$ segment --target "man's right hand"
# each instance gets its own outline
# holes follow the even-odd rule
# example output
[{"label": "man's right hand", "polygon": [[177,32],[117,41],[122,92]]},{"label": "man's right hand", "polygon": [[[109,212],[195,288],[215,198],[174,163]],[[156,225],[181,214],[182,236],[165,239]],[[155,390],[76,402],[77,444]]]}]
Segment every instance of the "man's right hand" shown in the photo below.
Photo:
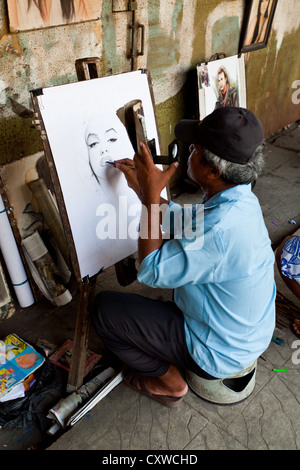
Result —
[{"label": "man's right hand", "polygon": [[138,197],[141,199],[141,193],[139,184],[137,178],[137,173],[135,167],[134,161],[128,158],[117,160],[116,159],[115,164],[116,168],[120,170],[124,175],[126,179],[128,186],[129,187],[134,190]]}]

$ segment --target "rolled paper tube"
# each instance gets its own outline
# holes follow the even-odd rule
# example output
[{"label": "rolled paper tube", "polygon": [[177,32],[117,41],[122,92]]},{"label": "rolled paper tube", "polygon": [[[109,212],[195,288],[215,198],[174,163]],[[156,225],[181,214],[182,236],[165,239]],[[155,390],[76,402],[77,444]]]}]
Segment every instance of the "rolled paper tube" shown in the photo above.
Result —
[{"label": "rolled paper tube", "polygon": [[[57,272],[57,267],[48,251],[48,249],[37,231],[26,238],[22,240],[22,246],[25,248],[26,260],[28,256],[29,266],[34,266],[37,276],[37,280],[34,275],[34,278],[39,286],[41,281],[48,294],[44,295],[52,300],[58,307],[67,303],[73,298],[64,285],[57,281],[55,279]],[[44,293],[44,289],[40,290]]]},{"label": "rolled paper tube", "polygon": [[7,284],[6,280],[2,267],[1,262],[0,264],[0,308],[4,306],[10,302],[11,300],[10,293]]},{"label": "rolled paper tube", "polygon": [[62,255],[68,264],[69,258],[69,251],[64,232],[63,227],[59,213],[44,181],[42,178],[29,182],[28,186],[32,192],[43,215],[46,223],[54,237]]},{"label": "rolled paper tube", "polygon": [[16,296],[21,307],[28,307],[34,303],[34,299],[27,277],[24,267],[13,233],[2,198],[0,196],[0,247]]}]

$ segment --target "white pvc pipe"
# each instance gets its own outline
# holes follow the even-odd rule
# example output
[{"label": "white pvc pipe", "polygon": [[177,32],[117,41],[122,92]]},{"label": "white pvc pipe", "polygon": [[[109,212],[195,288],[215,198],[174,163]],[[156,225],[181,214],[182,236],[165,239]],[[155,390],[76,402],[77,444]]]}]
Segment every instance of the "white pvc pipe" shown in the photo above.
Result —
[{"label": "white pvc pipe", "polygon": [[16,295],[18,301],[21,307],[28,307],[34,303],[34,299],[27,277],[21,257],[13,233],[6,211],[2,198],[0,196],[0,248]]}]

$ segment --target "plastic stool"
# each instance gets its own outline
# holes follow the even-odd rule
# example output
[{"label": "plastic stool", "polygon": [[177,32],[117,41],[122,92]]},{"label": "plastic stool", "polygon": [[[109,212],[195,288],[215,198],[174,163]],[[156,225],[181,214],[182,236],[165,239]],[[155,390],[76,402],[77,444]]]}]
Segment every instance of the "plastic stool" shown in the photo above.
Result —
[{"label": "plastic stool", "polygon": [[218,404],[232,404],[237,403],[247,398],[252,392],[255,385],[255,381],[257,364],[257,360],[246,368],[239,372],[227,378],[208,380],[200,377],[194,373],[188,370],[186,372],[186,379],[188,384],[192,391],[205,400]]}]

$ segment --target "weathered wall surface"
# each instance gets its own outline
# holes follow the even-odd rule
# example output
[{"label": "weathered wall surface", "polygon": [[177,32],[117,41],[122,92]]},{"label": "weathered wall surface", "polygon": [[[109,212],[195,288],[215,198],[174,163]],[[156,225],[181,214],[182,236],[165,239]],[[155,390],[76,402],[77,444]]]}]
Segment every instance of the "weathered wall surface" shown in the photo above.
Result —
[{"label": "weathered wall surface", "polygon": [[[5,0],[0,1],[0,164],[15,160],[23,156],[32,154],[43,148],[38,131],[32,126],[31,119],[17,116],[18,110],[11,105],[15,102],[32,109],[29,90],[76,81],[75,60],[86,57],[99,57],[101,61],[101,74],[107,75],[130,71],[133,64],[127,56],[129,37],[129,27],[134,13],[126,11],[129,2],[122,0],[94,0],[99,2],[99,20],[11,34],[8,28],[8,14]],[[224,52],[228,57],[237,53],[241,26],[246,2],[242,0],[137,0],[138,9],[135,13],[136,21],[144,25],[145,31],[144,55],[137,57],[134,68],[147,68],[151,73],[159,127],[164,151],[174,137],[173,133],[176,122],[183,116],[197,117],[197,86],[193,74],[196,64],[208,60],[215,52]],[[300,78],[299,46],[300,42],[300,0],[279,0],[268,45],[266,48],[246,54],[247,104],[263,122],[266,136],[295,121],[300,119],[300,105],[292,103],[293,83]]]}]

